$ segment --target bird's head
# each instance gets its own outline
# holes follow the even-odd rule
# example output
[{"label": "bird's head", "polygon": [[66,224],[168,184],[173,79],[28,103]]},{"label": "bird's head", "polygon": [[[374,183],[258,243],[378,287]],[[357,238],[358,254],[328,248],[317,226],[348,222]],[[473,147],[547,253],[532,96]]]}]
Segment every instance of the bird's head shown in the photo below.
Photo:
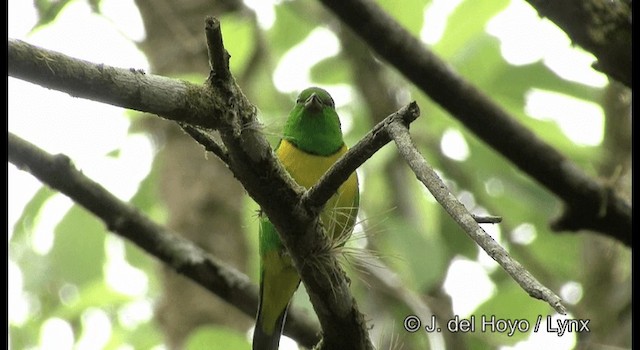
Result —
[{"label": "bird's head", "polygon": [[344,143],[343,141],[340,121],[335,109],[335,104],[332,97],[326,90],[316,87],[311,87],[302,91],[296,100],[296,104],[290,114],[285,126],[283,138],[289,141],[301,149],[309,153],[321,155],[329,155],[334,153],[341,148]]}]

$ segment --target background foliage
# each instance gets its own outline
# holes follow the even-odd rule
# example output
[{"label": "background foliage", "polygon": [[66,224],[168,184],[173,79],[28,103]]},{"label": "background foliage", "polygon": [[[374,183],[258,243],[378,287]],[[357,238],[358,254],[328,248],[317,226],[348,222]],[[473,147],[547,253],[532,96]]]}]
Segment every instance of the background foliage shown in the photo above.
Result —
[{"label": "background foliage", "polygon": [[[485,228],[543,283],[561,294],[573,318],[591,319],[591,333],[548,337],[548,346],[571,348],[575,343],[630,348],[630,251],[615,242],[590,233],[562,234],[551,232],[548,223],[560,210],[555,198],[494,152],[391,69],[374,61],[375,70],[367,73],[396,99],[390,103],[400,105],[415,98],[423,114],[411,129],[421,151],[471,211],[504,216],[504,223]],[[72,329],[71,343],[80,348],[162,348],[167,340],[150,315],[162,288],[156,262],[131,245],[108,234],[100,222],[75,205],[56,222],[52,247],[44,254],[34,247],[33,227],[47,215],[48,203],[60,196],[43,186],[25,207],[10,236],[9,257],[12,268],[19,268],[22,279],[22,300],[28,305],[27,318],[9,321],[10,344],[13,349],[46,347],[45,329]],[[462,317],[492,315],[502,319],[526,319],[533,325],[538,316],[554,315],[546,304],[530,298],[476,247],[414,179],[390,146],[378,153],[360,169],[363,230],[366,238],[349,243],[357,252],[365,242],[398,277],[403,289],[414,292],[443,321],[455,315]],[[232,56],[231,68],[239,83],[260,111],[267,135],[275,143],[295,93],[306,86],[298,86],[283,92],[276,75],[285,70],[308,74],[310,83],[326,86],[337,99],[348,144],[353,144],[379,119],[386,116],[368,100],[364,79],[357,72],[363,50],[357,51],[357,40],[316,2],[280,1],[273,5],[274,22],[269,28],[260,27],[251,9],[233,1],[212,4],[210,13],[221,18],[225,44]],[[603,141],[593,145],[583,145],[570,138],[557,120],[534,117],[527,107],[527,96],[538,89],[597,104],[603,112],[620,99],[607,99],[608,94],[623,95],[629,92],[612,84],[592,86],[561,77],[540,59],[514,66],[503,59],[500,40],[486,32],[486,24],[506,8],[510,1],[463,1],[448,14],[441,38],[430,46],[439,56],[538,135],[595,177],[607,178],[618,169],[625,180],[630,148],[613,148],[610,134],[628,127],[629,115],[603,115]],[[415,312],[398,293],[379,288],[366,271],[374,267],[359,265],[346,263],[357,301],[373,326],[372,339],[382,348],[438,348],[422,332],[408,333],[402,329],[404,317]],[[203,349],[222,343],[225,349],[248,349],[248,318],[240,325],[209,324],[195,329],[184,343],[185,349]],[[500,332],[442,334],[449,348],[463,347],[480,349],[505,347],[542,335],[516,332],[512,337]],[[157,159],[130,202],[158,221],[166,223],[168,212],[158,193],[162,169]],[[415,35],[420,35],[429,18],[424,15],[426,9],[443,4],[426,0],[405,1],[379,0],[379,4]],[[245,257],[248,274],[257,280],[255,204],[244,199],[241,220],[249,250]],[[341,42],[337,50],[320,57],[302,53],[303,62],[290,59],[308,37],[319,31]],[[41,18],[36,30],[45,30],[73,1],[34,1]],[[145,117],[130,113],[132,135],[142,133]],[[208,71],[166,73],[202,82]],[[108,280],[113,272],[132,282],[128,289]],[[294,302],[313,311],[304,292],[298,292]],[[101,1],[90,0],[90,7],[100,15]],[[196,39],[204,50],[203,33],[194,33]],[[583,123],[574,123],[572,132],[579,134]],[[622,181],[621,192],[629,194],[630,186]],[[120,150],[114,150],[107,155],[118,159]],[[90,343],[103,333],[103,341]],[[136,281],[143,285],[135,291]]]}]

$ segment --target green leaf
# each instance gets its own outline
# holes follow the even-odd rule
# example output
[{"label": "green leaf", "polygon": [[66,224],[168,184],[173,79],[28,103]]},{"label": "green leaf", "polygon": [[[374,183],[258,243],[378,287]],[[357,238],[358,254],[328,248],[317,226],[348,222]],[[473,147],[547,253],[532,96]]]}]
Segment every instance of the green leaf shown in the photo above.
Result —
[{"label": "green leaf", "polygon": [[[446,251],[443,246],[441,240],[436,237],[425,237],[413,227],[403,220],[393,216],[389,221],[388,228],[384,235],[384,251],[389,253],[392,257],[388,262],[395,270],[399,272],[405,282],[410,285],[410,289],[421,290],[430,290],[436,282],[441,281],[446,270]],[[399,257],[395,260],[393,257]]]},{"label": "green leaf", "polygon": [[544,264],[547,268],[556,278],[560,282],[577,279],[583,272],[581,263],[583,249],[581,244],[582,240],[579,234],[560,234],[552,232],[547,225],[542,226],[536,226],[537,232],[536,239],[530,244],[526,246],[533,257]]},{"label": "green leaf", "polygon": [[499,40],[485,33],[476,38],[473,42],[457,52],[451,61],[461,75],[465,76],[471,83],[477,86],[494,99],[509,100],[522,112],[525,102],[525,94],[533,88],[548,90],[564,94],[589,101],[600,102],[602,89],[589,86],[563,79],[550,69],[541,61],[525,65],[515,66],[510,64],[503,59],[500,52],[500,45]]},{"label": "green leaf", "polygon": [[27,233],[32,231],[41,209],[46,202],[58,192],[46,186],[41,186],[31,199],[25,206],[22,214],[16,222],[13,228],[13,234],[11,238],[11,242],[16,242],[25,243]]},{"label": "green leaf", "polygon": [[61,12],[65,6],[74,0],[34,0],[33,3],[38,13],[38,21],[33,29],[35,30],[56,20],[57,17]]},{"label": "green leaf", "polygon": [[520,101],[524,106],[524,94],[532,88],[537,88],[564,94],[589,101],[599,102],[602,94],[602,89],[589,86],[563,79],[550,69],[543,62],[539,61],[528,65],[516,66],[506,65],[504,69],[495,72],[490,89],[501,95],[508,96],[513,96],[515,101]]},{"label": "green leaf", "polygon": [[146,322],[141,324],[133,329],[123,327],[118,323],[113,323],[112,334],[109,343],[105,346],[105,350],[115,350],[124,348],[143,349],[155,349],[165,341],[164,337],[154,322]]},{"label": "green leaf", "polygon": [[275,58],[279,59],[282,55],[292,47],[304,40],[308,35],[317,25],[305,18],[302,18],[298,13],[295,2],[286,1],[288,2],[281,2],[275,9],[276,19],[273,26],[268,32],[268,40],[270,44],[270,52],[275,53]]},{"label": "green leaf", "polygon": [[342,56],[333,56],[322,60],[313,66],[310,71],[311,80],[319,84],[328,85],[336,85],[348,80],[351,74],[349,66]]},{"label": "green leaf", "polygon": [[167,213],[158,192],[158,184],[160,181],[160,163],[158,159],[154,158],[150,171],[144,179],[140,183],[138,189],[130,201],[132,205],[143,212],[151,219],[160,224],[164,223],[167,219]]},{"label": "green leaf", "polygon": [[394,18],[411,33],[415,35],[419,34],[423,24],[424,16],[424,9],[426,4],[431,1],[417,0],[404,0],[401,4],[394,0],[379,0],[378,3],[385,11]]},{"label": "green leaf", "polygon": [[133,299],[132,297],[115,291],[108,286],[103,279],[97,279],[84,285],[79,288],[77,298],[67,303],[60,303],[57,308],[53,310],[50,317],[59,317],[71,321],[79,319],[83,312],[90,307],[96,307],[105,309],[120,306]]},{"label": "green leaf", "polygon": [[105,258],[104,242],[106,233],[103,224],[91,214],[75,204],[64,217],[55,229],[55,237],[53,246],[48,256],[50,262],[49,269],[52,276],[56,279],[78,285],[82,285],[96,279],[103,278],[103,265]]},{"label": "green leaf", "polygon": [[251,345],[244,334],[226,328],[209,326],[203,326],[193,331],[187,340],[185,348],[187,350],[206,350],[218,348],[223,348],[229,350],[246,350],[251,348]]},{"label": "green leaf", "polygon": [[[503,282],[497,285],[497,293],[492,297],[478,307],[478,309],[474,312],[476,325],[476,334],[484,338],[487,337],[491,343],[505,345],[512,345],[519,341],[528,337],[532,332],[538,316],[544,317],[555,312],[549,305],[542,301],[532,298],[515,282],[511,278],[506,278]],[[522,325],[520,329],[516,329],[511,333],[508,328],[505,332],[503,326],[507,320],[513,325]],[[483,320],[486,321],[483,333],[481,328]],[[523,332],[525,324],[529,326],[527,330]]]},{"label": "green leaf", "polygon": [[250,19],[246,16],[242,16],[235,14],[225,14],[219,18],[222,28],[225,48],[231,56],[229,63],[232,74],[238,74],[244,70],[254,49],[256,39],[254,36],[254,25]]},{"label": "green leaf", "polygon": [[475,1],[466,0],[462,2],[447,19],[447,25],[442,38],[433,48],[436,52],[444,58],[452,57],[466,46],[470,45],[479,38],[486,35],[484,29],[488,21],[495,15],[509,4],[509,0]]}]

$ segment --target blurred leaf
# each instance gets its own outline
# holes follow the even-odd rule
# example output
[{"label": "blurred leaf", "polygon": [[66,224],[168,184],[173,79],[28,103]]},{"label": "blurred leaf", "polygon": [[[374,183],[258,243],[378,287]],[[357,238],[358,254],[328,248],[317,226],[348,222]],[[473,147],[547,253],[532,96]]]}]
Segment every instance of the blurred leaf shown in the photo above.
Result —
[{"label": "blurred leaf", "polygon": [[[513,66],[504,61],[500,54],[498,40],[488,35],[484,35],[456,55],[453,61],[459,73],[468,78],[470,82],[478,87],[501,107],[517,118],[524,126],[531,130],[539,137],[572,159],[581,162],[587,162],[593,159],[593,148],[577,146],[563,133],[558,124],[552,121],[534,119],[525,114],[524,110],[526,94],[533,88],[544,89],[591,101],[598,102],[601,95],[601,89],[595,88],[563,79],[556,74],[541,62],[520,66]],[[463,127],[463,133],[468,140],[477,140],[477,136],[470,133],[467,129]],[[481,149],[487,146],[483,143],[476,143]],[[472,150],[477,148],[470,145]]]},{"label": "blurred leaf", "polygon": [[492,96],[492,91],[496,86],[492,84],[494,83],[495,75],[513,67],[507,63],[501,55],[500,50],[500,42],[496,38],[484,33],[476,36],[472,42],[460,48],[450,60],[459,74],[468,79],[470,83],[478,87],[483,90],[485,94]]},{"label": "blurred leaf", "polygon": [[154,322],[145,322],[132,329],[124,327],[118,323],[114,324],[112,331],[112,335],[109,343],[105,346],[105,350],[116,350],[124,348],[129,348],[146,350],[161,347],[165,339],[164,339],[162,334]]},{"label": "blurred leaf", "polygon": [[38,21],[34,27],[36,29],[50,23],[54,21],[66,5],[72,2],[74,0],[33,0],[34,7],[35,7],[38,13]]},{"label": "blurred leaf", "polygon": [[468,0],[462,2],[447,19],[447,24],[441,39],[433,48],[439,55],[446,59],[451,57],[461,51],[465,46],[470,45],[478,38],[486,35],[484,31],[487,22],[495,15],[502,10],[509,4],[509,0],[502,0],[482,1]]},{"label": "blurred leaf", "polygon": [[514,66],[506,62],[500,53],[500,42],[492,36],[483,33],[475,38],[473,42],[457,51],[451,62],[455,65],[458,72],[468,78],[471,83],[481,88],[484,92],[492,97],[500,96],[502,99],[506,98],[523,108],[525,93],[534,87],[564,94],[591,101],[599,101],[601,94],[601,89],[566,80],[559,76],[540,61],[526,65]]},{"label": "blurred leaf", "polygon": [[16,325],[9,324],[9,334],[11,349],[36,349],[38,344],[39,326],[36,328],[26,325],[16,326]]},{"label": "blurred leaf", "polygon": [[12,242],[24,242],[27,238],[25,235],[33,230],[36,221],[41,209],[48,199],[58,193],[47,186],[41,186],[31,199],[25,206],[23,212],[16,222],[13,228],[13,233],[11,239]]},{"label": "blurred leaf", "polygon": [[160,180],[160,165],[158,160],[154,158],[149,174],[141,181],[136,192],[129,202],[135,207],[145,213],[145,215],[154,221],[160,224],[165,223],[167,215],[165,211],[164,206],[159,196],[158,189],[158,183]]},{"label": "blurred leaf", "polygon": [[[549,305],[542,301],[532,298],[515,282],[508,277],[504,282],[496,286],[497,293],[476,309],[473,313],[476,319],[476,333],[472,334],[490,338],[489,342],[494,344],[511,345],[526,338],[533,332],[533,328],[539,315],[545,316],[555,312]],[[507,320],[513,324],[529,325],[528,331],[524,332],[516,330],[510,335],[509,328],[505,332],[503,327]],[[485,332],[481,331],[483,317],[487,322]],[[491,321],[497,321],[493,323],[496,326],[492,328]],[[501,269],[499,273],[506,274]]]},{"label": "blurred leaf", "polygon": [[229,63],[233,74],[237,74],[243,72],[252,53],[256,43],[252,21],[246,16],[241,16],[236,14],[228,13],[223,15],[219,18],[222,28],[225,48],[231,56]]},{"label": "blurred leaf", "polygon": [[388,263],[398,271],[410,288],[416,290],[428,290],[432,288],[434,283],[441,280],[446,270],[446,255],[440,240],[432,238],[428,239],[424,237],[406,222],[393,216],[388,223],[388,229],[379,240],[384,240],[384,251],[389,253],[392,258],[388,259]]},{"label": "blurred leaf", "polygon": [[426,4],[431,1],[419,0],[404,0],[400,6],[396,0],[379,0],[378,3],[383,9],[414,35],[418,35],[422,27],[424,18],[424,9]]},{"label": "blurred leaf", "polygon": [[90,307],[94,307],[106,309],[119,306],[129,301],[133,300],[133,297],[115,291],[108,286],[103,279],[97,279],[84,285],[79,288],[77,298],[65,304],[61,304],[53,311],[49,317],[58,317],[72,321],[80,318],[83,312]]},{"label": "blurred leaf", "polygon": [[310,71],[311,80],[319,84],[326,85],[334,85],[342,83],[348,79],[350,75],[349,67],[342,56],[338,55],[339,56],[333,56],[322,60],[313,66]]},{"label": "blurred leaf", "polygon": [[106,156],[114,158],[118,158],[120,155],[121,150],[118,148],[119,149],[115,149],[107,153]]},{"label": "blurred leaf", "polygon": [[217,348],[223,348],[229,350],[243,350],[250,349],[251,345],[244,334],[228,329],[220,327],[205,326],[199,328],[192,333],[186,342],[185,349],[188,350],[207,350]]},{"label": "blurred leaf", "polygon": [[518,66],[506,65],[505,69],[495,72],[492,83],[491,90],[504,96],[513,96],[514,101],[518,101],[524,106],[524,94],[532,88],[537,88],[564,94],[589,101],[599,101],[602,94],[602,89],[593,87],[563,79],[545,65],[540,61],[531,64]]},{"label": "blurred leaf", "polygon": [[270,51],[279,59],[284,53],[307,37],[310,32],[316,27],[316,24],[300,16],[297,12],[294,2],[287,1],[275,6],[276,19],[273,26],[268,32],[268,40],[270,44]]},{"label": "blurred leaf", "polygon": [[103,0],[87,0],[93,12],[97,13],[101,13],[100,8],[102,1]]},{"label": "blurred leaf", "polygon": [[103,278],[103,265],[105,258],[104,242],[106,233],[103,224],[96,217],[77,205],[74,205],[56,227],[54,243],[52,248],[48,255],[50,263],[49,268],[50,272],[55,278],[72,284],[81,285],[97,279]]},{"label": "blurred leaf", "polygon": [[575,280],[582,275],[582,256],[583,248],[581,244],[582,238],[577,234],[560,234],[551,232],[546,226],[537,227],[537,235],[535,240],[530,244],[526,246],[530,253],[551,270],[559,282]]}]

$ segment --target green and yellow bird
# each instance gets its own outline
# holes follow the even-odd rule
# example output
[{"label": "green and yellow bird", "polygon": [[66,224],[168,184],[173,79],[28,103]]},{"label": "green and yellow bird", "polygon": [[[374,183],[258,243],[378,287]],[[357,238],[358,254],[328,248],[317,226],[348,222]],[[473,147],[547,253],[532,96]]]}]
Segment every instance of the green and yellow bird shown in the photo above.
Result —
[{"label": "green and yellow bird", "polygon": [[[276,149],[276,154],[288,172],[296,182],[307,189],[313,186],[320,178],[347,150],[343,138],[340,121],[335,109],[334,101],[328,92],[320,88],[310,87],[301,92],[285,124],[283,136]],[[259,244],[260,258],[260,300],[253,340],[253,350],[277,350],[289,303],[300,282],[300,278],[272,223],[263,215],[260,219]],[[320,217],[330,239],[344,242],[344,238],[351,234],[357,216],[359,201],[358,180],[355,171],[339,188],[326,204]]]}]

